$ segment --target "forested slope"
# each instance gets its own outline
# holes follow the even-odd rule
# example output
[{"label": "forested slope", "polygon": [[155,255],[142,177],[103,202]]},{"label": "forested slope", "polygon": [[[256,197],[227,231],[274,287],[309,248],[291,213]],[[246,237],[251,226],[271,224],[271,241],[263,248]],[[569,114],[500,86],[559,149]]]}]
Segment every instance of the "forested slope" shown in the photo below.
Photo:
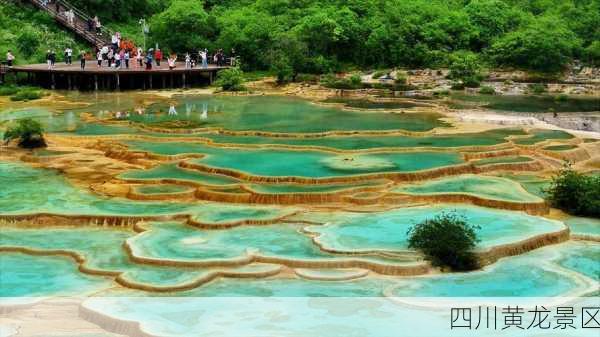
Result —
[{"label": "forested slope", "polygon": [[207,48],[235,49],[248,69],[268,69],[273,66],[293,68],[297,72],[325,73],[349,67],[371,68],[401,66],[406,67],[439,67],[447,65],[454,53],[474,53],[480,61],[495,67],[512,67],[544,72],[557,72],[575,58],[590,63],[600,60],[600,0],[260,0],[256,1],[244,0],[112,0],[108,6],[105,0],[71,0],[72,3],[134,39],[140,41],[141,35],[138,19],[145,17],[150,24],[150,39],[169,51],[184,52]]}]

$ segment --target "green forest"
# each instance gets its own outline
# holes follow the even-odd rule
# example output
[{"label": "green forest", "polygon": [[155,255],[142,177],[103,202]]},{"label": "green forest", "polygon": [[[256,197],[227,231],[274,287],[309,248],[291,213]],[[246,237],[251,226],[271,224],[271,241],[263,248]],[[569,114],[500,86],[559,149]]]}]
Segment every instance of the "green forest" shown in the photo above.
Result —
[{"label": "green forest", "polygon": [[[122,32],[125,37],[139,42],[143,39],[138,19],[145,18],[150,24],[149,43],[158,43],[163,50],[175,52],[196,51],[201,48],[230,50],[234,48],[242,60],[245,70],[269,70],[320,74],[354,68],[371,69],[391,67],[432,68],[445,67],[455,58],[466,58],[490,67],[513,68],[545,73],[557,73],[575,58],[589,64],[600,62],[600,0],[317,0],[169,0],[112,0],[108,6],[105,0],[73,0],[69,2],[91,15],[97,15],[105,25]],[[34,56],[49,45],[65,43],[68,37],[58,38],[47,18],[33,10],[22,10],[3,4],[0,13],[0,33],[3,40],[17,49],[26,58]],[[32,37],[41,38],[35,44]]]}]

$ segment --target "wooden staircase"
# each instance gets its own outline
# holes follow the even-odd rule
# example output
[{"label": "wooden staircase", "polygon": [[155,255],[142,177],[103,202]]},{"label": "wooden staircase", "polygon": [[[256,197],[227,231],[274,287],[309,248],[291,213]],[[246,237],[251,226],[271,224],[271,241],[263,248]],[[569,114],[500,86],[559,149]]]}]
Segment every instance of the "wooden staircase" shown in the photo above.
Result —
[{"label": "wooden staircase", "polygon": [[[95,30],[91,32],[88,28],[88,22],[91,18],[90,16],[73,6],[68,1],[58,0],[53,1],[45,6],[45,1],[37,0],[27,0],[31,3],[51,16],[58,22],[75,33],[82,38],[89,42],[94,46],[100,48],[105,45],[110,44],[111,36],[114,33],[102,25],[101,34],[97,34]],[[74,18],[72,25],[64,14],[68,10],[72,10],[74,13]]]}]

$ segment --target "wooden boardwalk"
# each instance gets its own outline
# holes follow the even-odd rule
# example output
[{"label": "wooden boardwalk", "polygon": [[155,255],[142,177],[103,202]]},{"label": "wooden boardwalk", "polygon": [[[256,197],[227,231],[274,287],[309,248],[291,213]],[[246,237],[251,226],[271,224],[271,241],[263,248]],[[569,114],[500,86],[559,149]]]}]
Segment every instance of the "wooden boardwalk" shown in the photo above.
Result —
[{"label": "wooden boardwalk", "polygon": [[25,74],[29,83],[53,89],[106,90],[139,89],[182,88],[211,84],[216,77],[217,72],[228,67],[210,64],[207,68],[197,67],[186,70],[184,62],[178,62],[173,70],[169,69],[166,62],[161,63],[161,67],[153,66],[152,70],[147,70],[143,67],[139,67],[136,61],[131,59],[129,69],[107,67],[105,62],[102,67],[98,67],[96,61],[87,61],[85,69],[81,69],[78,59],[70,65],[63,63],[56,63],[50,70],[46,64],[17,65],[8,70],[17,74]]}]

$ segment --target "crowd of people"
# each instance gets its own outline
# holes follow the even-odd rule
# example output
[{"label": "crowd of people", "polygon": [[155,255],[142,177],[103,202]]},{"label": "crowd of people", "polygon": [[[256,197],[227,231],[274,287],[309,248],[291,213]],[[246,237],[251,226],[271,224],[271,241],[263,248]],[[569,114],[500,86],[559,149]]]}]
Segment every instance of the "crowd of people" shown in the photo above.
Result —
[{"label": "crowd of people", "polygon": [[[155,67],[161,69],[161,61],[166,60],[160,48],[151,48],[144,52],[142,48],[136,48],[130,43],[123,43],[121,33],[117,32],[111,35],[110,44],[100,47],[96,47],[95,54],[89,55],[84,51],[79,52],[80,67],[83,71],[86,66],[86,60],[95,58],[98,69],[104,66],[115,69],[130,69],[130,60],[135,59],[137,67],[151,70]],[[208,68],[208,64],[212,63],[220,67],[226,65],[235,66],[237,62],[235,49],[232,49],[228,61],[222,49],[218,49],[211,56],[207,48],[199,50],[195,53],[186,53],[182,58],[185,69],[193,69],[197,67]],[[54,10],[59,15],[64,16],[70,25],[76,26],[75,13],[72,8],[68,8],[58,0],[43,0],[42,5],[47,6],[55,6]],[[98,17],[87,18],[87,31],[102,35],[102,25]],[[56,63],[57,55],[55,50],[49,49],[46,54],[47,69],[53,69]],[[166,56],[168,69],[172,70],[177,67],[178,54],[172,53]],[[70,46],[64,50],[64,61],[66,65],[72,65],[73,57],[73,50]],[[9,50],[6,57],[8,67],[13,65],[15,57]]]}]

